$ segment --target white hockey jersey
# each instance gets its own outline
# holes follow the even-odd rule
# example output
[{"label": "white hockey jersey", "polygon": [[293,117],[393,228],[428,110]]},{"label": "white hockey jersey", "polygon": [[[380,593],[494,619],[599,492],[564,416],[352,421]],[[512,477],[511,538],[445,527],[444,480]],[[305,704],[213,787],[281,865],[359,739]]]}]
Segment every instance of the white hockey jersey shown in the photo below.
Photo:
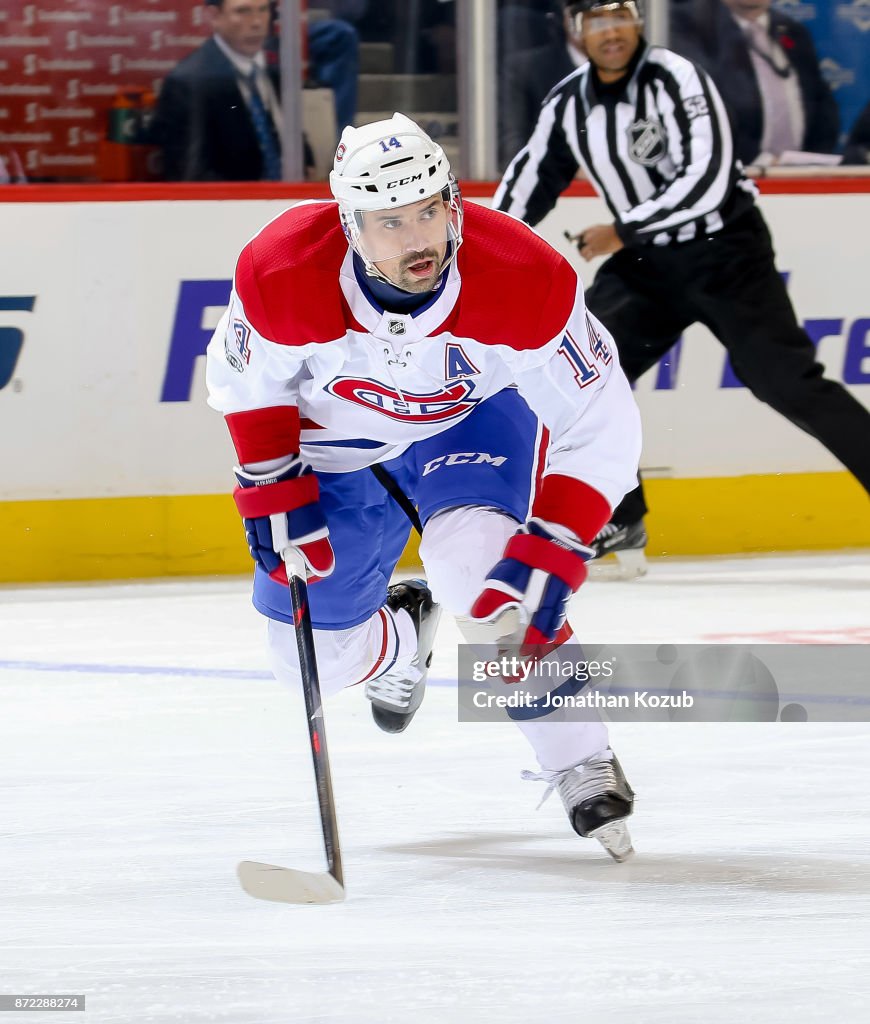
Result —
[{"label": "white hockey jersey", "polygon": [[[603,495],[612,508],[634,484],[640,451],[640,417],[608,332],[585,308],[582,285],[570,264],[528,227],[504,214],[466,203],[462,246],[431,300],[410,315],[382,310],[358,276],[333,202],[309,202],[292,207],[262,229],[243,250],[238,261],[230,303],[208,347],[207,372],[210,405],[231,418],[255,442],[238,454],[246,463],[288,455],[291,432],[281,414],[296,406],[301,418],[301,453],[317,472],[353,471],[400,455],[411,443],[454,426],[480,403],[513,385],[550,431],[546,476],[570,477]],[[556,518],[570,526],[573,515]]]}]

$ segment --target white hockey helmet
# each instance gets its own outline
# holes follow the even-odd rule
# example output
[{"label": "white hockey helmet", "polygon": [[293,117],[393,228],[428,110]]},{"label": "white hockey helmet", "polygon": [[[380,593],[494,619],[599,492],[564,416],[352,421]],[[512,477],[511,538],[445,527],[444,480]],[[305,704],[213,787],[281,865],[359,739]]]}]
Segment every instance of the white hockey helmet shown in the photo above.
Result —
[{"label": "white hockey helmet", "polygon": [[441,271],[453,260],[462,241],[462,203],[460,191],[443,150],[411,118],[396,112],[391,118],[359,127],[347,126],[343,130],[329,178],[331,191],[338,203],[342,226],[350,244],[363,261],[369,275],[387,280],[368,257],[360,237],[365,213],[400,208],[440,194],[451,209],[447,233],[448,252]]}]

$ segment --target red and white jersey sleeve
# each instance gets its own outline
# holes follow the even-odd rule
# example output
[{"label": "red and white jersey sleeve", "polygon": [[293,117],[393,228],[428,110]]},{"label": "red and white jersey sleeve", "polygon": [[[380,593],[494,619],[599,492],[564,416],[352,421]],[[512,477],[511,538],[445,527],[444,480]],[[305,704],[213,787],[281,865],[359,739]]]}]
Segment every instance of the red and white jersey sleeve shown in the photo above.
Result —
[{"label": "red and white jersey sleeve", "polygon": [[504,214],[466,203],[463,246],[431,300],[411,315],[382,310],[359,279],[333,203],[303,203],[287,211],[264,228],[244,249],[238,261],[230,304],[208,347],[209,404],[260,436],[274,431],[275,437],[254,446],[259,457],[280,457],[289,433],[281,426],[287,408],[298,409],[302,453],[315,469],[331,472],[351,471],[396,456],[417,440],[437,434],[463,420],[482,402],[514,385],[551,432],[547,476],[553,476],[549,499],[537,513],[553,515],[553,505],[570,504],[580,493],[557,484],[572,479],[599,494],[612,507],[633,484],[640,450],[639,415],[608,332],[586,310],[580,280],[568,262],[524,224]]},{"label": "red and white jersey sleeve", "polygon": [[602,494],[613,509],[627,491],[635,486],[641,443],[640,416],[629,385],[620,367],[613,339],[603,326],[585,307],[581,286],[578,282],[575,305],[563,332],[540,351],[545,360],[538,365],[515,365],[514,374],[520,393],[551,432],[546,473],[578,478]]}]

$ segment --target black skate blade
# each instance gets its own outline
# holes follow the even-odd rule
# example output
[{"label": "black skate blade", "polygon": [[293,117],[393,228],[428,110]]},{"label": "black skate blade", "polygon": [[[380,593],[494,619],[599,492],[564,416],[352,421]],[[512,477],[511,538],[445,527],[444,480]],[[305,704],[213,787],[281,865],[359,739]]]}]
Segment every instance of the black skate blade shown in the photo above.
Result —
[{"label": "black skate blade", "polygon": [[345,900],[345,888],[328,872],[309,872],[257,862],[243,861],[237,866],[237,874],[243,890],[254,898],[293,904],[325,904],[339,902]]}]

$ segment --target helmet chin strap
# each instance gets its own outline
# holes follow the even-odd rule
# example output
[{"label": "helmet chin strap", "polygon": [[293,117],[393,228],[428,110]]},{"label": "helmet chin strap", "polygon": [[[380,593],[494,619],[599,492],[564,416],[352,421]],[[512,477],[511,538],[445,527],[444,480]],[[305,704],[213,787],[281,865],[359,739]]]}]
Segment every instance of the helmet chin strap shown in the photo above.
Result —
[{"label": "helmet chin strap", "polygon": [[356,254],[360,256],[367,277],[370,277],[382,283],[389,285],[402,291],[406,291],[392,281],[382,272],[377,268],[376,264],[372,263],[368,258],[360,253],[359,250],[355,250]]}]

